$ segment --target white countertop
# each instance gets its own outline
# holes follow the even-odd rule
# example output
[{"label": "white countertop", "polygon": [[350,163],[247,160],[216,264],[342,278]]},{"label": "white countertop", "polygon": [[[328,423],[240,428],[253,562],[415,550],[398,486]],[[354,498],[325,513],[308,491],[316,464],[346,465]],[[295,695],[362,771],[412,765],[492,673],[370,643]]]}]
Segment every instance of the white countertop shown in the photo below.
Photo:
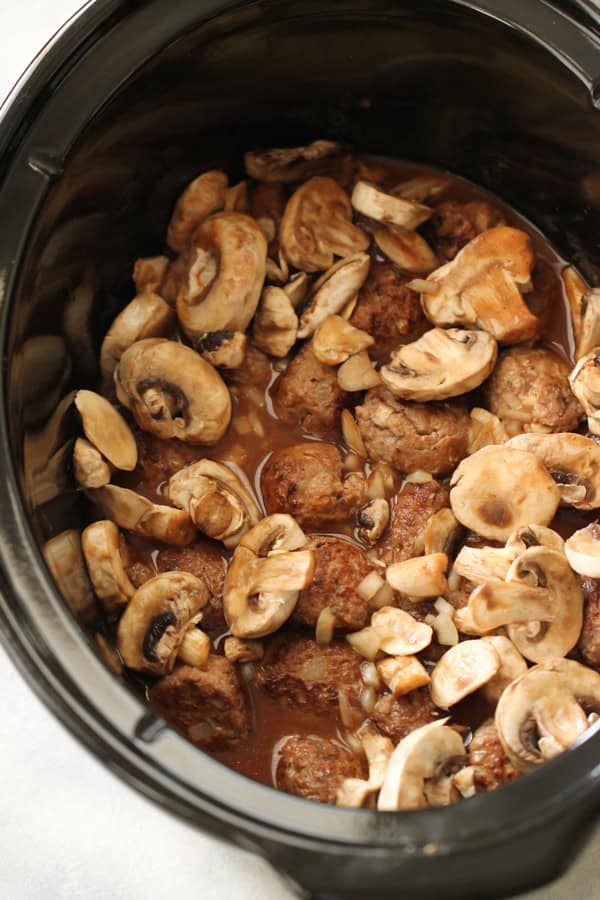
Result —
[{"label": "white countertop", "polygon": [[[3,713],[0,720],[0,900],[157,900],[166,897],[217,899],[233,895],[238,900],[292,900],[292,896],[266,864],[249,854],[226,846],[171,817],[118,780],[72,738],[35,697],[0,648],[0,678]],[[0,99],[4,96],[39,48],[81,4],[79,0],[0,0]],[[525,896],[529,900],[600,900],[600,828],[589,848],[569,874],[551,887]]]}]

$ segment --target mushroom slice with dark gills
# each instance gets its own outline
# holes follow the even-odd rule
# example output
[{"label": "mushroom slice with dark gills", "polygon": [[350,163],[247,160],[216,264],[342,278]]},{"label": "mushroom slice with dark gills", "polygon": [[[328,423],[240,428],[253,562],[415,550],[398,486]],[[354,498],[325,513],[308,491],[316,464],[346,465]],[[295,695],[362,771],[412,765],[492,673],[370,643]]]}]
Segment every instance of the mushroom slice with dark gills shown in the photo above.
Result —
[{"label": "mushroom slice with dark gills", "polygon": [[580,358],[569,377],[569,381],[573,392],[582,405],[587,417],[589,431],[595,435],[600,435],[600,347],[597,347],[584,356]]},{"label": "mushroom slice with dark gills", "polygon": [[102,520],[89,525],[82,534],[82,547],[89,575],[96,594],[108,612],[125,607],[135,592],[135,588],[128,577],[126,569],[126,546],[123,538],[114,522],[107,520]]},{"label": "mushroom slice with dark gills", "polygon": [[513,766],[522,773],[529,771],[565,750],[587,729],[590,723],[589,714],[600,710],[600,674],[575,661],[560,658],[549,660],[530,669],[505,689],[496,707],[495,722],[502,745]]},{"label": "mushroom slice with dark gills", "polygon": [[292,517],[286,514],[275,514],[263,519],[243,536],[231,559],[224,587],[224,613],[233,635],[240,638],[259,638],[276,631],[291,615],[296,605],[299,592],[308,586],[312,580],[315,562],[313,550],[305,549],[307,541],[305,534]]},{"label": "mushroom slice with dark gills", "polygon": [[208,216],[224,207],[228,188],[228,178],[224,172],[217,170],[212,170],[202,174],[193,180],[178,198],[167,230],[167,243],[172,250],[182,252],[187,248],[193,233],[200,223],[204,221]]},{"label": "mushroom slice with dark gills", "polygon": [[529,287],[534,260],[530,239],[525,232],[505,226],[499,226],[485,231],[467,244],[452,261],[437,269],[428,276],[427,283],[431,285],[421,296],[424,312],[431,321],[438,325],[457,325],[476,326],[489,332],[496,340],[506,343],[517,343],[531,338],[537,334],[539,321],[529,310],[520,293]]},{"label": "mushroom slice with dark gills", "polygon": [[580,434],[567,432],[548,434],[523,434],[511,439],[506,446],[534,454],[552,475],[559,489],[561,505],[566,505],[585,510],[595,509],[600,506],[600,446],[594,441]]},{"label": "mushroom slice with dark gills", "polygon": [[137,296],[120,312],[111,325],[102,343],[100,353],[100,366],[103,377],[109,382],[125,350],[138,341],[148,338],[167,337],[172,333],[176,319],[173,309],[156,293],[146,292]]},{"label": "mushroom slice with dark gills", "polygon": [[197,528],[211,538],[222,541],[228,549],[237,546],[243,534],[258,523],[261,517],[261,512],[254,498],[237,474],[226,465],[210,459],[203,459],[180,470],[168,480],[167,495],[170,501],[180,508],[187,511]]},{"label": "mushroom slice with dark gills", "polygon": [[547,469],[534,454],[511,446],[487,446],[462,461],[452,476],[450,499],[452,509],[459,522],[476,533],[491,540],[506,541],[516,527],[533,523],[547,526],[554,516],[560,500],[559,489]]},{"label": "mushroom slice with dark gills", "polygon": [[389,364],[381,368],[381,375],[384,383],[393,394],[404,399],[419,401],[441,400],[460,395],[476,388],[487,378],[494,366],[497,354],[497,344],[493,337],[486,332],[435,328],[428,331],[415,342],[402,346],[395,351]]},{"label": "mushroom slice with dark gills", "polygon": [[[138,588],[127,606],[119,623],[117,635],[118,650],[126,666],[135,670],[161,675],[171,672],[181,651],[187,658],[190,646],[196,643],[196,624],[201,618],[202,610],[209,601],[209,593],[205,582],[188,573],[182,572],[167,572],[155,576]],[[202,638],[199,633],[200,642],[204,644],[206,636]]]},{"label": "mushroom slice with dark gills", "polygon": [[228,427],[231,416],[231,400],[228,389],[215,369],[190,348],[176,342],[162,339],[146,339],[131,346],[123,355],[115,371],[115,381],[118,400],[131,411],[139,427],[161,438],[177,438],[188,443],[211,444],[220,439]]},{"label": "mushroom slice with dark gills", "polygon": [[194,235],[190,256],[191,262],[186,286],[179,294],[177,301],[177,313],[181,326],[189,337],[198,338],[211,332],[228,331],[244,331],[255,314],[265,279],[267,248],[267,242],[263,231],[253,218],[245,214],[232,212],[214,215],[205,221]]},{"label": "mushroom slice with dark gills", "polygon": [[335,255],[343,258],[366,251],[370,243],[370,237],[352,223],[352,208],[349,197],[333,179],[328,177],[313,177],[296,190],[287,203],[280,228],[280,242],[284,255],[291,265],[308,273],[328,269],[333,265]]},{"label": "mushroom slice with dark gills", "polygon": [[146,538],[175,546],[184,546],[192,542],[196,534],[196,529],[187,511],[154,503],[145,497],[129,489],[115,485],[109,484],[96,489],[88,489],[87,494],[91,501],[98,505],[106,517],[111,519],[120,527]]},{"label": "mushroom slice with dark gills", "polygon": [[74,405],[79,415],[85,440],[79,439],[75,442],[74,453],[74,465],[76,478],[83,487],[99,487],[109,482],[113,468],[128,471],[134,470],[137,463],[137,447],[133,433],[119,412],[103,396],[88,390],[78,390],[74,396]]},{"label": "mushroom slice with dark gills", "polygon": [[298,181],[327,167],[343,153],[345,148],[342,144],[327,140],[317,140],[308,145],[290,148],[275,148],[260,152],[247,152],[244,157],[245,168],[248,175],[260,182],[271,183],[281,183]]}]

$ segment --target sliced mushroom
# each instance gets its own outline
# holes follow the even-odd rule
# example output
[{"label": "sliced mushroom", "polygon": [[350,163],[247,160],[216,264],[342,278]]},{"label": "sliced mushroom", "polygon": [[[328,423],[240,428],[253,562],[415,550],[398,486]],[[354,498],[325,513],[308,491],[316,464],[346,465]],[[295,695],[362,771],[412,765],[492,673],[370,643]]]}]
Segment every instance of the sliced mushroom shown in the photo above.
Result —
[{"label": "sliced mushroom", "polygon": [[296,190],[287,203],[280,228],[280,243],[286,258],[294,267],[310,273],[327,269],[333,265],[334,256],[345,257],[366,251],[370,243],[370,237],[352,223],[352,206],[347,195],[331,177],[313,177]]},{"label": "sliced mushroom", "polygon": [[202,174],[192,181],[177,200],[167,231],[167,243],[171,249],[180,252],[185,250],[195,229],[210,215],[224,207],[228,185],[228,179],[224,172],[213,170]]},{"label": "sliced mushroom", "polygon": [[430,246],[418,232],[398,228],[393,226],[388,227],[375,232],[374,238],[375,242],[384,255],[404,271],[414,274],[428,274],[437,267],[437,258]]},{"label": "sliced mushroom", "polygon": [[314,354],[325,365],[334,366],[339,365],[353,355],[374,345],[375,341],[368,333],[352,325],[345,319],[338,315],[330,315],[319,324],[314,333],[312,344]]},{"label": "sliced mushroom", "polygon": [[430,516],[420,537],[423,543],[423,549],[425,556],[442,553],[448,556],[452,553],[463,530],[451,509],[445,507]]},{"label": "sliced mushroom", "polygon": [[119,470],[131,471],[137,466],[137,446],[131,430],[119,412],[103,396],[88,390],[78,390],[74,398],[74,404],[79,414],[84,434],[91,445],[97,449],[107,461]]},{"label": "sliced mushroom", "polygon": [[53,578],[67,605],[77,620],[84,623],[89,622],[95,617],[96,606],[93,590],[88,575],[82,550],[81,537],[80,533],[72,528],[60,533],[46,542],[43,547],[43,556]]},{"label": "sliced mushroom", "polygon": [[384,780],[388,762],[394,748],[390,739],[374,733],[366,733],[361,738],[361,743],[369,765],[369,779],[348,778],[344,779],[336,795],[336,805],[357,808],[364,806],[367,800],[380,790]]},{"label": "sliced mushroom", "polygon": [[380,538],[387,527],[390,517],[390,509],[388,501],[382,498],[376,498],[371,501],[357,513],[357,524],[359,528],[359,536],[365,541],[370,544],[375,544]]},{"label": "sliced mushroom", "polygon": [[360,213],[374,220],[399,226],[409,230],[414,230],[430,218],[433,211],[430,207],[387,193],[373,184],[363,181],[358,181],[354,187],[351,198],[352,207]]},{"label": "sliced mushroom", "polygon": [[228,389],[215,369],[190,348],[176,342],[162,339],[148,339],[136,343],[124,353],[114,374],[118,400],[132,412],[140,428],[163,438],[175,437],[188,443],[211,444],[220,439],[228,427],[231,416],[231,401]]},{"label": "sliced mushroom", "polygon": [[283,287],[283,289],[290,299],[294,309],[298,308],[305,298],[309,288],[309,276],[304,272],[296,272]]},{"label": "sliced mushroom", "polygon": [[236,370],[243,366],[247,352],[248,340],[246,333],[239,331],[214,331],[197,337],[192,341],[194,348],[207,362],[216,367],[221,367],[228,370]]},{"label": "sliced mushroom", "polygon": [[[263,231],[250,216],[240,213],[220,213],[209,218],[200,227],[194,238],[193,245],[199,252],[200,267],[190,269],[191,281],[187,288],[179,294],[177,302],[177,314],[181,325],[188,336],[192,337],[215,331],[245,331],[255,313],[264,283],[267,251],[267,243]],[[209,271],[207,276],[203,273],[207,266]],[[215,277],[210,277],[214,270],[216,260]],[[196,286],[200,277],[200,291]]]},{"label": "sliced mushroom", "polygon": [[500,658],[494,646],[488,642],[476,639],[461,642],[447,650],[432,670],[430,691],[434,704],[442,709],[448,709],[479,689],[498,674],[501,663]]},{"label": "sliced mushroom", "polygon": [[401,696],[430,683],[430,677],[425,668],[416,656],[400,656],[385,658],[377,663],[377,670],[384,683],[395,696]]},{"label": "sliced mushroom", "polygon": [[100,487],[110,482],[112,470],[110,466],[95,447],[82,437],[75,440],[73,451],[73,467],[76,480],[83,488],[93,488]]},{"label": "sliced mushroom", "polygon": [[586,730],[590,723],[586,714],[587,710],[600,708],[600,674],[572,660],[552,659],[530,669],[506,688],[499,700],[495,716],[496,727],[503,747],[513,766],[521,772],[528,772],[568,747]]},{"label": "sliced mushroom", "polygon": [[531,547],[538,546],[543,546],[561,553],[565,553],[565,543],[561,536],[555,531],[549,528],[540,525],[532,524],[517,529],[510,535],[506,543],[506,550],[512,552],[515,557],[520,553]]},{"label": "sliced mushroom", "polygon": [[175,506],[187,511],[196,527],[211,538],[222,541],[227,548],[234,548],[246,532],[259,523],[261,512],[254,498],[237,474],[224,464],[210,459],[202,459],[180,470],[169,479],[166,494],[168,498]]},{"label": "sliced mushroom", "polygon": [[93,502],[97,504],[107,518],[111,519],[120,527],[133,532],[141,536],[175,546],[184,546],[190,543],[196,535],[194,524],[186,511],[167,506],[156,504],[132,490],[115,485],[109,484],[100,488],[87,490],[88,495]]},{"label": "sliced mushroom", "polygon": [[449,178],[435,174],[428,175],[420,175],[408,180],[402,182],[395,186],[390,192],[393,195],[418,203],[424,203],[429,200],[437,199],[449,186],[451,182]]},{"label": "sliced mushroom", "polygon": [[161,294],[161,289],[163,281],[167,273],[170,261],[167,256],[161,255],[161,256],[146,258],[140,258],[135,261],[133,272],[133,279],[137,295],[148,292]]},{"label": "sliced mushroom", "polygon": [[201,616],[201,612],[210,599],[206,582],[186,572],[172,571],[159,574],[151,578],[135,591],[120,620],[117,635],[117,647],[125,665],[129,668],[158,675],[168,674],[173,670],[180,648],[188,631],[193,629]]},{"label": "sliced mushroom", "polygon": [[497,357],[497,343],[486,331],[467,331],[460,329],[447,329],[435,328],[428,331],[417,340],[399,347],[392,356],[391,363],[381,368],[381,376],[385,384],[394,395],[405,399],[419,401],[442,400],[463,394],[479,386],[491,373]]},{"label": "sliced mushroom", "polygon": [[485,447],[463,460],[456,469],[451,480],[450,503],[456,518],[469,529],[491,540],[506,541],[515,528],[532,523],[548,525],[554,516],[560,499],[559,489],[546,468],[533,453],[505,445]]},{"label": "sliced mushroom", "polygon": [[286,514],[274,514],[263,519],[243,536],[231,559],[224,586],[224,614],[233,635],[242,638],[259,638],[276,631],[291,615],[295,607],[299,592],[311,583],[314,570],[314,551],[302,549],[306,543],[306,537],[293,518]]},{"label": "sliced mushroom", "polygon": [[569,381],[573,392],[583,407],[586,414],[590,432],[595,435],[600,435],[600,348],[596,348],[581,357],[569,376]]},{"label": "sliced mushroom", "polygon": [[224,211],[229,212],[248,212],[248,186],[246,181],[242,181],[227,189],[225,197],[224,207]]},{"label": "sliced mushroom", "polygon": [[537,317],[531,314],[520,293],[529,287],[534,258],[529,236],[523,231],[505,226],[497,226],[481,233],[467,244],[452,261],[432,272],[426,282],[434,287],[434,291],[422,292],[421,299],[424,311],[428,318],[437,325],[456,325],[477,326],[489,332],[496,340],[506,343],[516,343],[532,338],[537,332],[539,323]]},{"label": "sliced mushroom", "polygon": [[600,578],[600,526],[598,522],[594,522],[572,534],[567,540],[564,548],[567,559],[572,569],[580,575],[590,578]]},{"label": "sliced mushroom", "polygon": [[600,292],[597,288],[590,290],[578,272],[572,267],[566,267],[562,273],[562,277],[570,311],[575,344],[575,360],[579,359],[592,351],[600,345]]},{"label": "sliced mushroom", "polygon": [[118,610],[127,604],[136,591],[126,572],[126,549],[124,540],[116,525],[111,520],[102,520],[89,525],[82,533],[82,547],[89,575],[96,594],[108,612]]},{"label": "sliced mushroom", "polygon": [[446,572],[448,567],[448,558],[445,553],[434,553],[429,555],[414,558],[389,565],[386,570],[386,580],[395,591],[416,599],[423,599],[438,596],[444,593],[447,588]]},{"label": "sliced mushroom", "polygon": [[446,777],[448,772],[464,759],[466,754],[461,737],[456,731],[446,725],[448,719],[444,718],[433,722],[414,730],[398,744],[389,760],[383,784],[378,797],[378,810],[383,811],[408,810],[422,808],[428,806],[427,789],[430,785]]},{"label": "sliced mushroom", "polygon": [[490,547],[473,547],[465,544],[461,549],[455,559],[452,571],[458,575],[477,585],[494,580],[504,581],[508,573],[509,569],[517,554],[513,549]]},{"label": "sliced mushroom", "polygon": [[381,378],[369,356],[368,352],[365,350],[351,356],[339,367],[337,375],[339,386],[344,390],[348,392],[353,392],[367,390],[377,386],[381,383]]},{"label": "sliced mushroom", "polygon": [[114,320],[102,343],[100,353],[100,366],[103,377],[108,380],[112,378],[114,371],[126,349],[136,342],[145,338],[166,337],[172,333],[176,319],[173,309],[159,296],[153,293],[147,292],[136,296]]},{"label": "sliced mushroom", "polygon": [[511,439],[506,446],[534,454],[544,465],[556,482],[560,495],[561,504],[572,506],[578,509],[588,510],[600,507],[600,446],[594,441],[582,435],[568,432],[548,434],[529,433],[520,435]]},{"label": "sliced mushroom", "polygon": [[379,638],[379,646],[381,651],[392,656],[401,656],[412,655],[419,652],[430,644],[432,636],[432,629],[427,625],[418,621],[406,611],[387,606],[375,611],[371,618],[371,628]]},{"label": "sliced mushroom", "polygon": [[482,688],[482,696],[491,703],[497,703],[502,693],[507,686],[527,671],[527,663],[515,645],[506,637],[502,635],[492,635],[481,638],[481,642],[486,642],[494,648],[500,660],[500,667],[497,672]]},{"label": "sliced mushroom", "polygon": [[366,254],[360,253],[340,260],[328,269],[314,284],[311,292],[309,301],[300,318],[298,333],[298,338],[305,338],[311,336],[319,325],[332,315],[339,313],[349,301],[357,294],[367,277],[370,265],[370,257]]},{"label": "sliced mushroom", "polygon": [[244,157],[245,168],[248,175],[258,181],[269,183],[280,182],[291,182],[300,180],[315,172],[322,164],[324,160],[330,163],[332,158],[339,157],[344,150],[344,146],[336,142],[325,140],[317,140],[306,146],[290,148],[277,148],[259,152],[247,152]]},{"label": "sliced mushroom", "polygon": [[287,293],[282,287],[269,286],[264,289],[254,320],[252,335],[254,345],[264,352],[277,358],[284,358],[292,348],[296,340],[298,331],[298,319],[292,301]]}]

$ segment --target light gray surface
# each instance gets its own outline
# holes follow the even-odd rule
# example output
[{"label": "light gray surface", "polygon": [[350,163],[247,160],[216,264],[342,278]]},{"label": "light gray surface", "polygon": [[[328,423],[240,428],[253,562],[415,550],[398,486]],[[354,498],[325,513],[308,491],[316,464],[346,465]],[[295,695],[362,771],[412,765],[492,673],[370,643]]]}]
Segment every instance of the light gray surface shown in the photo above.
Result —
[{"label": "light gray surface", "polygon": [[[44,708],[15,671],[4,652],[0,648],[0,678],[3,714],[0,718],[0,900],[157,900],[167,897],[212,900],[235,896],[235,900],[291,900],[292,896],[264,862],[223,845],[172,818],[121,783],[81,747]],[[0,99],[4,96],[38,49],[80,5],[80,0],[0,0]],[[588,848],[570,873],[550,888],[523,895],[522,900],[600,900],[600,827]]]}]

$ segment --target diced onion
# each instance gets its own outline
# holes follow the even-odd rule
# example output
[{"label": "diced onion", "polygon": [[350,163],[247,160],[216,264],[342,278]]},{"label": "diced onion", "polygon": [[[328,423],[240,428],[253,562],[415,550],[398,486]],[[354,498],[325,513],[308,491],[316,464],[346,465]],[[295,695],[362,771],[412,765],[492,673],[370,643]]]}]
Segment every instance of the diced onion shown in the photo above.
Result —
[{"label": "diced onion", "polygon": [[433,480],[432,475],[424,470],[416,470],[406,475],[405,480],[406,483],[424,484],[429,482]]},{"label": "diced onion", "polygon": [[394,592],[390,585],[386,583],[384,583],[371,600],[370,603],[370,607],[375,610],[387,606],[393,605],[394,601]]},{"label": "diced onion", "polygon": [[362,458],[366,458],[367,454],[363,439],[357,424],[349,410],[343,409],[341,416],[341,427],[344,441],[349,450]]},{"label": "diced onion", "polygon": [[372,570],[368,575],[366,575],[358,585],[356,590],[360,597],[369,602],[385,584],[386,582],[376,570]]},{"label": "diced onion", "polygon": [[362,691],[360,697],[360,704],[367,714],[371,714],[375,705],[376,699],[376,693],[373,687],[369,686]]},{"label": "diced onion", "polygon": [[332,641],[335,625],[336,617],[330,607],[325,607],[320,613],[316,622],[315,637],[317,644],[322,645],[328,644]]},{"label": "diced onion", "polygon": [[379,688],[381,683],[378,671],[376,665],[372,662],[366,661],[361,664],[361,675],[363,683],[368,687]]}]

